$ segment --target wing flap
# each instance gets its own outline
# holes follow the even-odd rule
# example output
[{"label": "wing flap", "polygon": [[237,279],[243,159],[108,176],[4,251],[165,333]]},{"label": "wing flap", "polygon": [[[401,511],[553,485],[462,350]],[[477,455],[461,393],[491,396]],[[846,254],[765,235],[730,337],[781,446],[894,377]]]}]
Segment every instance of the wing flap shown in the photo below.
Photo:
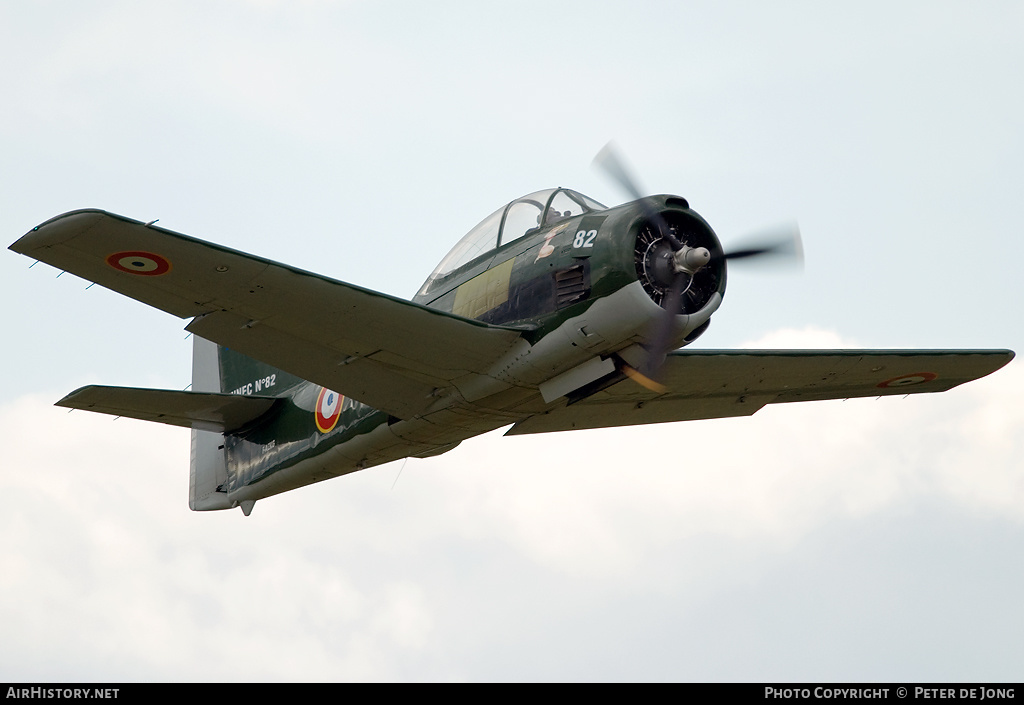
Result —
[{"label": "wing flap", "polygon": [[521,331],[466,319],[102,211],[75,211],[45,222],[9,248],[183,318],[196,318],[187,328],[205,338],[405,419],[423,412],[434,402],[433,391],[467,375],[486,374],[495,360],[521,339]]},{"label": "wing flap", "polygon": [[507,431],[509,435],[751,415],[766,404],[775,403],[941,392],[992,373],[1009,362],[1015,354],[1008,350],[679,350],[669,355],[663,368],[665,393],[653,392],[627,379],[569,406],[563,406],[521,421]]},{"label": "wing flap", "polygon": [[272,397],[246,396],[228,394],[92,385],[78,389],[57,402],[57,406],[73,409],[78,409],[183,427],[224,433],[237,430],[268,412],[278,400]]}]

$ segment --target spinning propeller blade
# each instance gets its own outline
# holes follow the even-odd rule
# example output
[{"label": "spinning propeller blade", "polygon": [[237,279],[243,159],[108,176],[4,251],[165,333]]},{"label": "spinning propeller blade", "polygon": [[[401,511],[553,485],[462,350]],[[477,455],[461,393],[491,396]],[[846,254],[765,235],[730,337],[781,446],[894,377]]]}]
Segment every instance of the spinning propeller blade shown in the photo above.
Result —
[{"label": "spinning propeller blade", "polygon": [[764,257],[761,263],[784,264],[790,263],[801,267],[803,263],[803,248],[799,229],[796,222],[761,231],[755,236],[748,238],[746,245],[726,252],[722,257],[729,261]]},{"label": "spinning propeller blade", "polygon": [[[777,263],[788,261],[802,265],[803,251],[799,230],[794,224],[763,231],[750,241],[748,245],[716,256],[687,248],[689,253],[677,254],[677,262],[697,260],[692,271],[678,268],[662,300],[663,312],[651,336],[652,342],[648,350],[648,358],[641,371],[630,367],[623,370],[628,376],[649,389],[662,392],[666,390],[658,381],[665,358],[672,349],[676,315],[680,309],[680,303],[695,270],[716,260],[744,260],[749,263],[758,258],[763,261],[771,258]],[[664,218],[651,201],[645,199],[633,176],[613,144],[609,142],[597,153],[592,165],[603,171],[633,199],[639,203],[648,221],[669,244],[674,253],[679,253],[685,247],[667,226]]]}]

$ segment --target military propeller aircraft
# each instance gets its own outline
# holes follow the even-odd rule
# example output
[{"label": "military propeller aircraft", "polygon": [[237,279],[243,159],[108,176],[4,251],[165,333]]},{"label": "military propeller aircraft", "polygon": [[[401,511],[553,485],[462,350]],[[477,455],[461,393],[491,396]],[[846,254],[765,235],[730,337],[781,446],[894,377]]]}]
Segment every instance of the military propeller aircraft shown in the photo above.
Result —
[{"label": "military propeller aircraft", "polygon": [[792,238],[726,253],[711,226],[678,195],[643,196],[617,156],[607,148],[596,161],[633,197],[631,201],[611,209],[569,188],[548,189],[517,198],[493,212],[454,246],[410,302],[99,210],[72,210],[32,229],[9,248],[185,319],[194,339],[191,392],[87,385],[56,403],[62,406],[192,428],[189,507],[196,512],[240,507],[247,517],[258,499],[402,458],[436,456],[477,435],[511,424],[508,435],[743,416],[774,403],[944,391],[997,370],[1014,357],[1010,350],[687,350],[722,304],[729,260],[778,254]]}]

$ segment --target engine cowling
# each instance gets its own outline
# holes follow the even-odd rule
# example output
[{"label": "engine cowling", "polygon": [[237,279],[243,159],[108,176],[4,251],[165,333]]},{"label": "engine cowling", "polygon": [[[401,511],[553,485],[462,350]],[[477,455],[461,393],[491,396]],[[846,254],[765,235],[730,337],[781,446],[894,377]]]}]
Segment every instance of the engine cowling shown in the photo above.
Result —
[{"label": "engine cowling", "polygon": [[[687,210],[666,209],[659,213],[661,223],[645,217],[636,227],[634,254],[634,264],[637,277],[647,294],[657,305],[665,307],[668,290],[677,276],[683,276],[682,290],[676,314],[692,314],[704,308],[716,292],[724,296],[726,271],[721,244],[710,226],[694,212]],[[680,272],[673,262],[674,249],[671,241],[673,237],[686,248],[706,248],[711,254],[710,262],[693,272]],[[670,233],[661,232],[666,227]]]}]

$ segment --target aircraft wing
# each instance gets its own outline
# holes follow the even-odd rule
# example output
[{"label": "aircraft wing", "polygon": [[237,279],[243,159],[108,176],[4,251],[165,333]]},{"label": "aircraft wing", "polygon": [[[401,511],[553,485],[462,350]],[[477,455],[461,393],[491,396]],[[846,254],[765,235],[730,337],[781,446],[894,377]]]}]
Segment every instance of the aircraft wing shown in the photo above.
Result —
[{"label": "aircraft wing", "polygon": [[486,372],[498,357],[522,338],[519,331],[456,316],[99,210],[77,210],[42,223],[9,248],[183,318],[195,318],[186,328],[202,337],[363,402],[403,419],[426,411],[438,389],[465,375]]},{"label": "aircraft wing", "polygon": [[79,409],[177,426],[224,433],[235,430],[263,415],[279,400],[273,397],[122,387],[90,385],[74,391],[56,403],[57,406],[73,409]]},{"label": "aircraft wing", "polygon": [[573,404],[537,414],[515,424],[505,435],[511,435],[751,415],[771,403],[940,392],[991,373],[1008,363],[1015,354],[1007,350],[678,350],[669,355],[663,367],[664,393],[651,391],[628,378]]}]

